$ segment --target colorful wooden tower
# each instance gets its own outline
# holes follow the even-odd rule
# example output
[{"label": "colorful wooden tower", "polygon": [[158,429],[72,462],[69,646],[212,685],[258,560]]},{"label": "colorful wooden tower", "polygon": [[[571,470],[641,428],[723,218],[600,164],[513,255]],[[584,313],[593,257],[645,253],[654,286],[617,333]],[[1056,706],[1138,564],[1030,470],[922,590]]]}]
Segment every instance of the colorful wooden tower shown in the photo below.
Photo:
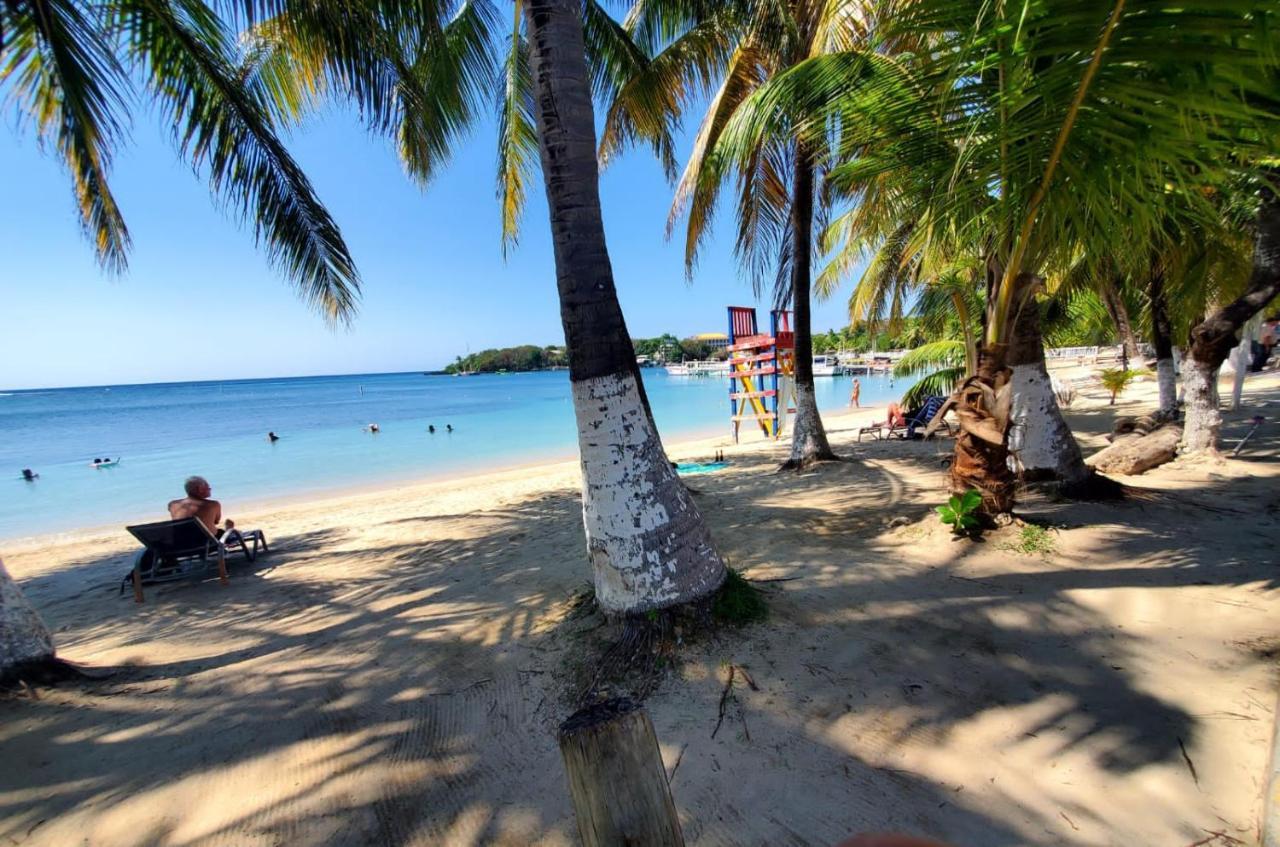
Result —
[{"label": "colorful wooden tower", "polygon": [[770,333],[760,333],[754,307],[732,307],[728,308],[729,333],[729,394],[733,438],[737,442],[742,421],[754,421],[768,438],[778,438],[785,428],[787,413],[793,411],[794,335],[790,326],[790,313],[783,311],[771,312]]}]

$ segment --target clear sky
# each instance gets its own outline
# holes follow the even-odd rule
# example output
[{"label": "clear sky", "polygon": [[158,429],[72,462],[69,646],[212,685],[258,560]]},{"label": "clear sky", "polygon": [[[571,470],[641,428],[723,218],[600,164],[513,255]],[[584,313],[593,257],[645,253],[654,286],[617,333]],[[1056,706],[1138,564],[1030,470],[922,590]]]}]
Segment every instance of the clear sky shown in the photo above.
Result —
[{"label": "clear sky", "polygon": [[[0,388],[16,388],[437,369],[470,350],[524,343],[562,344],[546,211],[540,182],[532,188],[520,246],[504,263],[494,189],[495,144],[492,126],[481,127],[424,194],[405,177],[388,143],[365,132],[350,115],[335,107],[292,135],[289,144],[344,233],[362,275],[365,295],[352,330],[329,330],[319,316],[307,309],[254,246],[252,231],[214,206],[204,182],[179,160],[156,118],[143,110],[135,118],[132,143],[115,161],[113,186],[135,240],[128,274],[116,280],[104,276],[79,228],[68,179],[55,158],[40,151],[32,134],[17,129],[9,113],[0,128],[0,286],[5,316],[0,338]],[[636,149],[604,172],[602,195],[608,242],[623,309],[633,337],[723,331],[726,304],[752,304],[751,293],[733,261],[730,211],[725,208],[691,285],[684,278],[681,240],[663,238],[671,190],[649,152]],[[846,291],[815,307],[815,331],[844,326]]]}]

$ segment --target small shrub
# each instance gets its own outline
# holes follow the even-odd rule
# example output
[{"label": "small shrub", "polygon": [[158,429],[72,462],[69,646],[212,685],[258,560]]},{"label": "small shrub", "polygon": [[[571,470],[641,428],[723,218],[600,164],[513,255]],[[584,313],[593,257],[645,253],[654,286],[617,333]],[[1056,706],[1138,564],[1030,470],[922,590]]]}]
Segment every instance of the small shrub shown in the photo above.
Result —
[{"label": "small shrub", "polygon": [[712,613],[717,623],[732,625],[743,625],[763,620],[767,617],[767,605],[760,590],[753,585],[736,570],[729,568],[725,582],[715,597],[712,607]]},{"label": "small shrub", "polygon": [[975,489],[971,489],[960,495],[953,495],[945,505],[935,507],[942,522],[951,525],[954,534],[964,534],[972,532],[980,527],[980,523],[977,513],[982,501],[980,492]]},{"label": "small shrub", "polygon": [[1144,370],[1139,370],[1115,368],[1101,370],[1099,377],[1104,387],[1111,392],[1110,405],[1114,405],[1117,397],[1136,377],[1143,374]]}]

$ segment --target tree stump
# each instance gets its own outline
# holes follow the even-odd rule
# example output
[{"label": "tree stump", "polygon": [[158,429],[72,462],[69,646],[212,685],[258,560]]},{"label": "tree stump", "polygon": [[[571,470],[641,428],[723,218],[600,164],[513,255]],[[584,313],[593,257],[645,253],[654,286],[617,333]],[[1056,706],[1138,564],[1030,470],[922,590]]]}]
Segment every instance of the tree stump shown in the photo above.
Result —
[{"label": "tree stump", "polygon": [[653,726],[642,706],[626,698],[615,698],[577,711],[560,725],[559,744],[565,766],[580,836],[585,847],[622,847],[627,844],[648,847],[683,847],[684,843]]}]

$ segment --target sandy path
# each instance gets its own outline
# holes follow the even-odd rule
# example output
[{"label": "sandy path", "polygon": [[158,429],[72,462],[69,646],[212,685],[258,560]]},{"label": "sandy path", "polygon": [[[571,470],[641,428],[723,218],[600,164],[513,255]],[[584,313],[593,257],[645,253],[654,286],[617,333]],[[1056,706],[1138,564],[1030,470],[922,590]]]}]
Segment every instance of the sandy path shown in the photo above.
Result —
[{"label": "sandy path", "polygon": [[[855,428],[874,410],[832,420],[833,440],[857,460],[795,476],[770,473],[785,447],[757,444],[731,448],[732,469],[692,481],[719,543],[733,565],[769,582],[770,621],[697,646],[648,704],[663,748],[690,844],[824,844],[860,830],[894,828],[927,833],[962,844],[1187,845],[1215,830],[1251,842],[1275,697],[1280,526],[1280,432],[1266,431],[1242,461],[1174,465],[1132,481],[1163,493],[1119,505],[1026,503],[1026,511],[1058,526],[1049,555],[1018,553],[1012,529],[980,544],[953,542],[928,513],[938,501],[947,444],[854,443]],[[564,844],[577,840],[552,733],[569,708],[562,697],[564,670],[581,656],[582,624],[565,620],[568,597],[587,580],[573,462],[324,501],[244,518],[269,530],[277,549],[257,570],[235,569],[229,588],[210,583],[152,588],[143,607],[115,594],[129,546],[121,533],[31,542],[5,550],[7,563],[50,623],[65,657],[99,666],[132,665],[119,680],[90,691],[58,690],[0,703],[0,841],[61,845]],[[1099,392],[1085,389],[1072,417],[1084,443],[1096,445],[1112,418]],[[711,739],[728,661],[748,669],[760,690],[737,688],[725,726]],[[1250,380],[1250,401],[1280,407],[1280,381],[1272,375]],[[673,447],[674,458],[706,458],[718,440]],[[1252,408],[1231,417],[1226,439],[1238,437]],[[1150,397],[1148,385],[1133,389],[1131,405]]]}]

